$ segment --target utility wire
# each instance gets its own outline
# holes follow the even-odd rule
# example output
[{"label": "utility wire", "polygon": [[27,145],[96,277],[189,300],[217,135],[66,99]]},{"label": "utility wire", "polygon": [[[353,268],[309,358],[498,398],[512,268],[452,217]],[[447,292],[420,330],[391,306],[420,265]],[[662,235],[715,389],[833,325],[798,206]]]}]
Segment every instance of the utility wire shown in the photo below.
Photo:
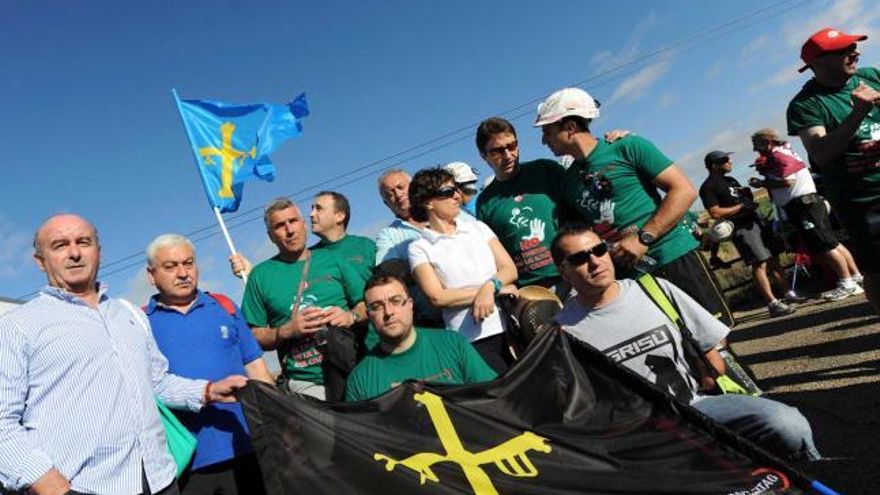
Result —
[{"label": "utility wire", "polygon": [[[591,88],[598,88],[636,73],[644,68],[643,62],[672,59],[691,49],[706,46],[704,38],[719,39],[731,35],[753,26],[764,23],[817,0],[781,0],[654,50],[638,54],[630,59],[596,74],[574,82],[567,86],[584,86],[589,84]],[[305,199],[307,193],[332,185],[337,188],[353,184],[377,174],[382,170],[396,167],[473,137],[474,122],[447,132],[441,135],[379,159],[295,191],[287,196],[294,200]],[[105,278],[143,265],[142,252],[136,252],[107,263],[101,268],[101,277]],[[263,207],[259,206],[226,216],[227,226],[231,230],[261,219]],[[546,97],[540,96],[495,114],[516,121],[533,112],[536,104]],[[184,234],[195,244],[220,234],[217,225],[209,224]],[[17,298],[26,300],[38,293],[34,291]]]}]

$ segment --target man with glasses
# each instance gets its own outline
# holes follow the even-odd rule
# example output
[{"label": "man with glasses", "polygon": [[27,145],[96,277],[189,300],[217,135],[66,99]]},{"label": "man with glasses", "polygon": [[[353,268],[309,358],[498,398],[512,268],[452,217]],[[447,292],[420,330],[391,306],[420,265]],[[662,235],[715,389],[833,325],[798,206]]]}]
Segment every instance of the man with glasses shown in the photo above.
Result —
[{"label": "man with glasses", "polygon": [[[797,409],[772,400],[745,395],[708,395],[686,359],[681,330],[633,280],[617,280],[609,248],[585,223],[563,225],[552,244],[552,255],[561,275],[576,291],[576,295],[568,300],[556,319],[561,328],[576,338],[594,347],[613,360],[651,382],[662,390],[777,455],[794,460],[814,460],[821,457],[814,444],[810,424]],[[707,362],[720,373],[725,372],[724,361],[715,348],[729,332],[729,328],[714,318],[680,289],[664,280],[657,279],[658,286],[677,309],[683,323],[689,330],[700,351],[704,352]]]},{"label": "man with glasses", "polygon": [[880,113],[876,108],[880,101],[880,71],[875,68],[857,68],[859,53],[857,43],[866,40],[867,36],[860,34],[848,34],[832,28],[825,28],[812,35],[802,46],[801,57],[805,65],[798,71],[813,70],[814,76],[789,103],[787,111],[788,134],[800,137],[807,151],[811,165],[823,175],[827,195],[850,237],[850,247],[858,265],[864,272],[864,290],[875,311],[880,313],[880,261],[876,255],[880,242]]},{"label": "man with glasses", "polygon": [[787,282],[775,254],[768,246],[774,233],[762,225],[756,212],[757,206],[750,189],[741,185],[736,179],[728,175],[734,166],[730,157],[732,153],[715,150],[707,154],[704,159],[704,163],[709,172],[709,176],[700,187],[699,193],[703,204],[710,216],[717,221],[727,220],[733,223],[734,228],[732,236],[733,241],[744,263],[751,267],[754,282],[766,304],[771,317],[787,315],[794,312],[795,308],[776,298],[774,294],[770,278],[785,292],[785,301],[792,303],[802,300],[791,289],[786,292]]},{"label": "man with glasses", "polygon": [[654,270],[686,292],[727,325],[733,325],[733,318],[706,262],[696,250],[700,244],[681,220],[696,197],[696,191],[684,173],[651,142],[639,136],[629,135],[610,143],[595,138],[590,131],[591,121],[600,116],[598,103],[586,92],[578,88],[566,88],[552,94],[539,106],[535,126],[541,127],[543,143],[557,156],[571,155],[575,160],[565,173],[561,195],[567,215],[578,218],[592,225],[602,238],[613,245],[611,254],[615,262],[631,276],[638,272]]},{"label": "man with glasses", "polygon": [[560,279],[550,256],[549,245],[556,233],[564,169],[558,162],[544,159],[520,163],[516,131],[509,121],[494,116],[482,122],[478,127],[476,135],[476,146],[481,156],[495,173],[495,178],[481,193],[477,202],[477,217],[492,229],[515,262],[519,276],[517,286],[536,285],[551,287],[557,285]]},{"label": "man with glasses", "polygon": [[376,274],[367,282],[364,295],[369,319],[380,336],[380,345],[375,348],[357,365],[347,380],[346,401],[366,400],[380,395],[407,380],[415,380],[434,383],[469,384],[492,380],[497,376],[475,350],[458,332],[418,328],[413,326],[413,314],[412,301],[403,280],[393,275]]}]

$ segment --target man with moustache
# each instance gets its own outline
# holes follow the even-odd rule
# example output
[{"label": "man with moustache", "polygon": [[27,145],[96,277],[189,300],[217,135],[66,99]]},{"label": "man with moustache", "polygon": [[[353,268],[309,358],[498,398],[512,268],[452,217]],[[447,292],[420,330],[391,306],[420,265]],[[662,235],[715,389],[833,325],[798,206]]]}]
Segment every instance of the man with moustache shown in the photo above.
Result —
[{"label": "man with moustache", "polygon": [[[223,294],[203,292],[198,287],[198,270],[195,248],[187,238],[176,234],[164,234],[154,239],[146,249],[148,278],[158,291],[150,300],[145,309],[159,349],[168,359],[170,372],[190,378],[215,379],[232,374],[245,375],[251,379],[273,383],[262,356],[263,352],[235,304]],[[198,440],[196,451],[188,470],[180,478],[181,493],[198,495],[263,493],[262,475],[251,445],[247,424],[239,404],[218,404],[207,406],[197,413],[178,412],[177,416]]]},{"label": "man with moustache", "polygon": [[170,407],[196,412],[212,402],[234,402],[234,391],[246,385],[246,377],[233,375],[217,381],[187,379],[169,373],[167,359],[159,352],[145,315],[124,301],[107,297],[105,284],[96,281],[101,250],[96,229],[82,217],[63,213],[50,218],[35,232],[33,257],[49,282],[34,299],[0,317],[0,483],[8,490],[25,490],[36,495],[89,494],[178,494],[175,478],[176,464],[167,449],[165,434],[155,401],[156,397]]}]

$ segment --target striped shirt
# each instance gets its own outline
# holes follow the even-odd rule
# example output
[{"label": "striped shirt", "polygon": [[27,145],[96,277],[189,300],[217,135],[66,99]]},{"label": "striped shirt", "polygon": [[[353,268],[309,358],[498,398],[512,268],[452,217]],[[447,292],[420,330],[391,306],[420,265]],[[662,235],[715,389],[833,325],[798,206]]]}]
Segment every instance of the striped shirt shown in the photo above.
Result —
[{"label": "striped shirt", "polygon": [[154,394],[170,407],[196,411],[200,409],[206,381],[185,379],[169,374],[167,360],[158,350],[145,314],[105,295],[106,288],[100,285],[98,308],[91,308],[81,299],[55,287],[44,287],[35,299],[0,317],[0,483],[10,490],[29,486],[53,467],[69,480],[74,491],[101,494],[136,494],[142,492],[142,468],[152,491],[158,491],[173,482],[177,467],[167,451],[164,430],[158,415]]}]

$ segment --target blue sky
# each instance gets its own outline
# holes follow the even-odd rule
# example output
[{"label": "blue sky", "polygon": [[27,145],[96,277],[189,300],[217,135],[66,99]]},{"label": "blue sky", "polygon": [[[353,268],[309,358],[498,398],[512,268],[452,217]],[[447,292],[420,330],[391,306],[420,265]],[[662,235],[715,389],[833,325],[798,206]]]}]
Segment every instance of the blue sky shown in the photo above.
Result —
[{"label": "blue sky", "polygon": [[[737,150],[735,176],[745,179],[752,156],[747,135],[761,126],[783,128],[785,105],[808,76],[797,74],[799,46],[814,31],[827,25],[872,36],[863,46],[862,66],[876,61],[880,6],[866,0],[810,0],[711,2],[691,0],[661,2],[622,0],[613,3],[592,1],[522,2],[513,1],[261,2],[206,1],[70,2],[38,0],[0,3],[0,89],[4,190],[0,198],[0,296],[18,297],[38,289],[45,280],[30,259],[33,230],[48,216],[59,211],[79,212],[99,227],[105,265],[127,258],[103,272],[112,294],[143,303],[150,291],[143,276],[142,248],[155,236],[167,232],[187,233],[214,225],[170,91],[175,86],[183,97],[238,102],[285,102],[305,90],[312,110],[302,137],[284,144],[274,156],[277,181],[248,183],[239,213],[258,208],[273,196],[292,195],[305,209],[317,189],[336,189],[349,197],[354,207],[350,232],[371,235],[391,218],[376,194],[375,177],[386,167],[397,166],[412,170],[452,161],[467,161],[485,177],[491,173],[473,147],[473,129],[481,119],[502,113],[518,127],[523,158],[547,157],[538,131],[530,127],[537,101],[556,89],[579,82],[604,104],[593,131],[624,127],[652,140],[698,183],[704,179],[702,156],[711,149]],[[197,241],[203,287],[240,297],[242,286],[228,271],[226,247],[220,235]],[[273,254],[257,212],[229,221],[239,249],[257,262]]]}]

